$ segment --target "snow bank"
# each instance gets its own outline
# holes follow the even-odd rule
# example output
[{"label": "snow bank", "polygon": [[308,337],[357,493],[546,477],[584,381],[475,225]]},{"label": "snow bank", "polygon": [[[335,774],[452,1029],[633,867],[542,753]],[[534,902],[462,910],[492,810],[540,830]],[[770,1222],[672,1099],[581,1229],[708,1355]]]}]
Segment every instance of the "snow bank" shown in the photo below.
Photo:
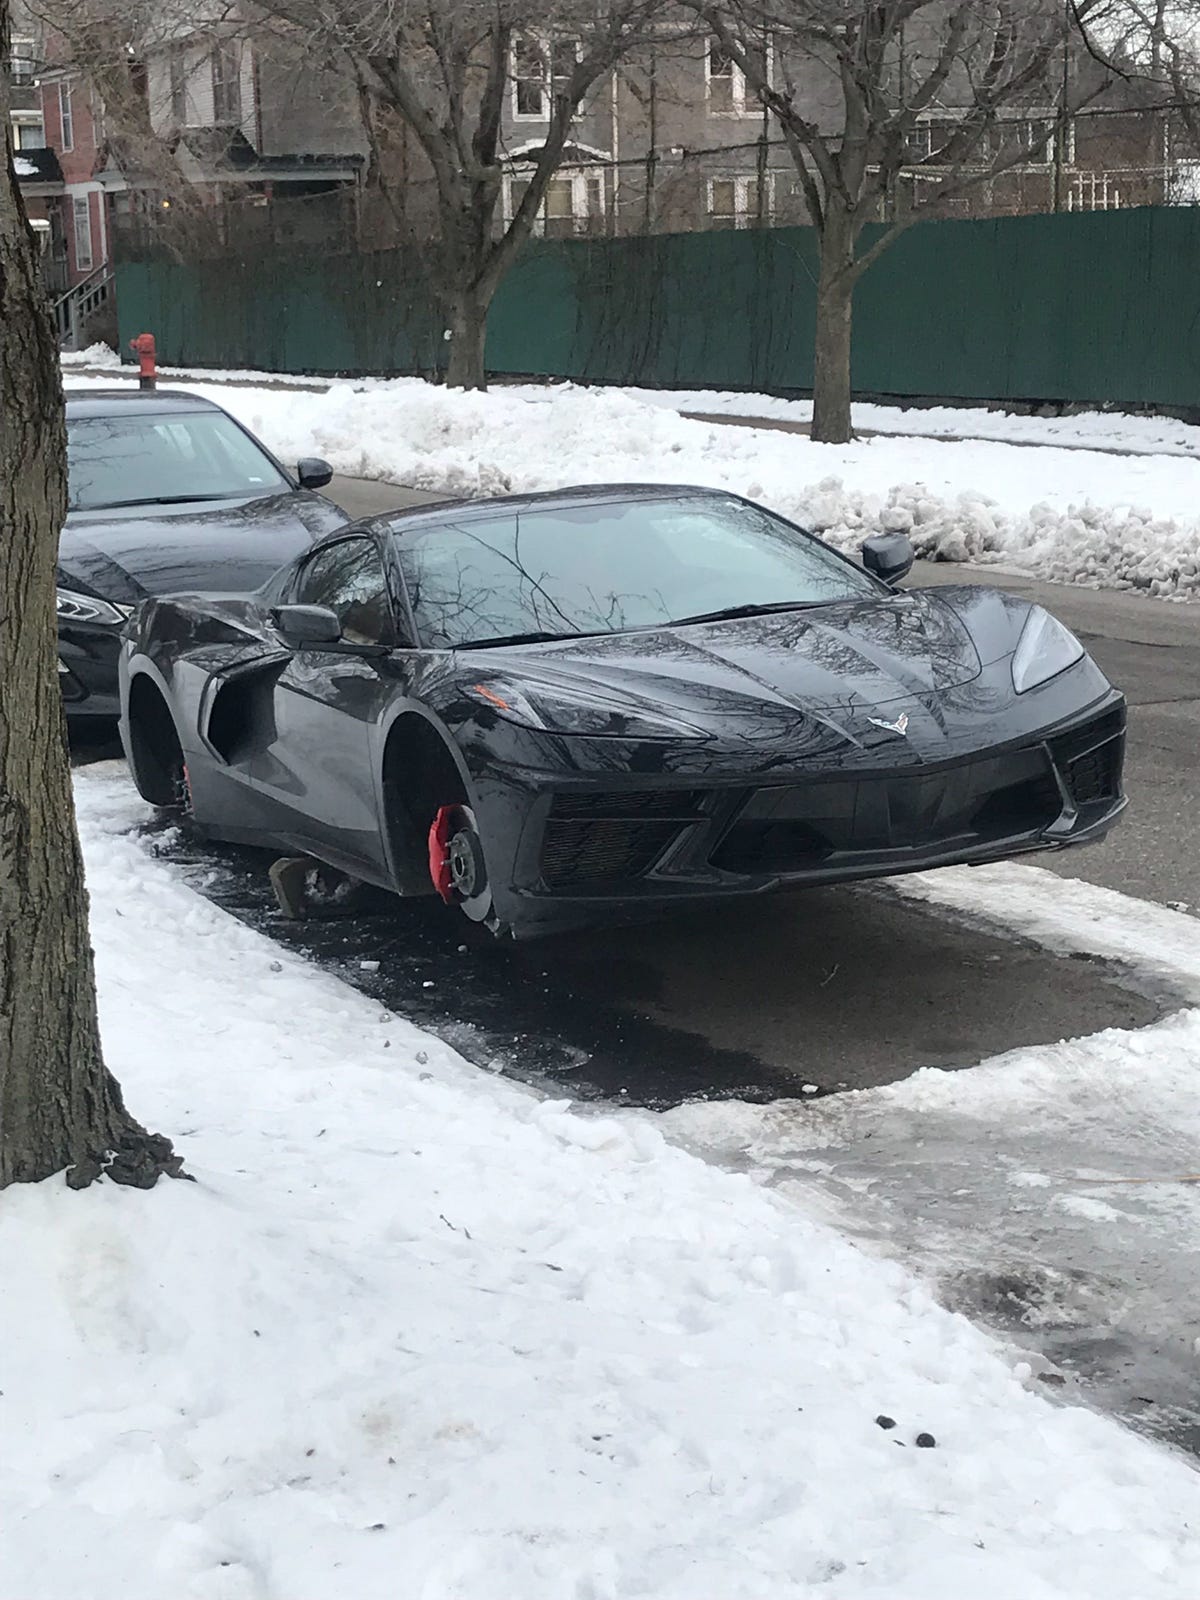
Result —
[{"label": "snow bank", "polygon": [[22,1600],[119,1593],[127,1600],[383,1600],[402,1591],[425,1600],[770,1600],[815,1592],[842,1600],[1069,1600],[1180,1600],[1200,1563],[1194,1474],[1183,1461],[1086,1411],[1051,1406],[968,1323],[941,1310],[900,1269],[868,1258],[776,1197],[669,1146],[647,1119],[581,1112],[470,1070],[445,1047],[240,925],[193,893],[127,831],[142,813],[119,767],[77,774],[107,1054],[139,1116],[174,1136],[198,1181],[142,1193],[100,1186],[74,1196],[58,1180],[0,1195],[0,1346],[4,1351],[0,1470],[0,1590]]},{"label": "snow bank", "polygon": [[312,393],[289,388],[221,387],[188,380],[184,386],[209,394],[261,435],[285,460],[322,453],[338,472],[457,495],[482,496],[604,481],[687,482],[728,489],[764,502],[849,551],[871,532],[897,528],[910,533],[920,554],[934,560],[1017,563],[1051,579],[1185,598],[1200,592],[1200,460],[1159,456],[1122,457],[1097,451],[1034,449],[998,442],[879,437],[840,446],[816,445],[801,435],[696,422],[618,391],[579,388],[498,387],[486,395],[466,394],[412,380],[369,380]]},{"label": "snow bank", "polygon": [[63,367],[69,369],[73,367],[97,367],[115,369],[121,368],[122,364],[120,356],[104,342],[98,342],[81,351],[63,351],[60,358]]}]

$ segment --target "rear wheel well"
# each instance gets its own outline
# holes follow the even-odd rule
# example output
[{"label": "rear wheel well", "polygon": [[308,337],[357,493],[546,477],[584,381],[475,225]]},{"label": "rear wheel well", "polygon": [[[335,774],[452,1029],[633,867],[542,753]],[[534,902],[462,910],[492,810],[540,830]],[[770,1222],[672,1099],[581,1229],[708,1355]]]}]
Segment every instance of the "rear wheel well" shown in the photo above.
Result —
[{"label": "rear wheel well", "polygon": [[400,717],[390,730],[385,748],[383,770],[384,817],[397,886],[405,895],[434,893],[429,870],[428,833],[441,806],[467,803],[468,795],[462,775],[446,743],[429,722],[413,713]]},{"label": "rear wheel well", "polygon": [[162,693],[149,677],[144,674],[134,677],[129,686],[128,721],[131,765],[136,786],[142,797],[156,806],[167,808],[179,805],[184,762],[182,748],[171,712]]}]

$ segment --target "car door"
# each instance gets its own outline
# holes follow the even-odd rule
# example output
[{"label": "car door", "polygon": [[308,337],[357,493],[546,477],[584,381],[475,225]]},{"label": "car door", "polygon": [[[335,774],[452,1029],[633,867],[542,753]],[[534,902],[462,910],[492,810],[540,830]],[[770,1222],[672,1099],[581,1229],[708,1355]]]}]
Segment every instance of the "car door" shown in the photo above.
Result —
[{"label": "car door", "polygon": [[[379,725],[396,683],[386,670],[386,655],[355,654],[335,647],[298,647],[277,679],[274,700],[276,735],[272,750],[275,790],[293,817],[292,836],[321,859],[387,882],[385,853],[378,820],[376,780],[381,760]],[[286,598],[287,603],[327,607],[337,614],[346,644],[391,647],[397,642],[394,615],[380,547],[372,536],[358,533],[326,543],[301,562]]]}]

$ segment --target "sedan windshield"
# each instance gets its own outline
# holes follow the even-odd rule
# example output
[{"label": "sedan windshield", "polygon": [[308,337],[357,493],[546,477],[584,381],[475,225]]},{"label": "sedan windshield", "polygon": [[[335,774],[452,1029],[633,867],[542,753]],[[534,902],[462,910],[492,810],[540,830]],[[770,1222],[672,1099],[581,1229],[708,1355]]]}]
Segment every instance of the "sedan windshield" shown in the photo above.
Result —
[{"label": "sedan windshield", "polygon": [[400,535],[396,542],[422,644],[443,648],[625,631],[812,606],[886,593],[877,582],[815,540],[755,506],[714,496],[530,509],[437,524]]},{"label": "sedan windshield", "polygon": [[68,425],[69,510],[84,510],[136,505],[238,498],[283,492],[291,486],[251,437],[220,411],[181,413],[163,411],[72,419]]}]

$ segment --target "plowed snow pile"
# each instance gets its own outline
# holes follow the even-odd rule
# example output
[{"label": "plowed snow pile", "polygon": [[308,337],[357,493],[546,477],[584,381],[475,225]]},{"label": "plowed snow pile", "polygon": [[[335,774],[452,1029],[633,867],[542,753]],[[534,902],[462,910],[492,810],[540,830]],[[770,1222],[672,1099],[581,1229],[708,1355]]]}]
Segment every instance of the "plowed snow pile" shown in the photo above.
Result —
[{"label": "plowed snow pile", "polygon": [[[605,482],[693,483],[730,490],[764,502],[850,551],[870,532],[897,528],[910,533],[920,554],[935,560],[1016,564],[1047,578],[1188,599],[1200,591],[1200,460],[1187,453],[1121,455],[1101,449],[1037,447],[994,439],[933,439],[890,434],[836,446],[814,444],[801,434],[696,422],[625,392],[577,387],[498,387],[486,394],[467,394],[409,379],[335,383],[319,394],[288,387],[231,387],[189,379],[170,383],[209,395],[253,429],[285,461],[320,453],[338,472],[469,497]],[[109,381],[68,377],[71,388]],[[924,414],[909,412],[914,429]]]}]

